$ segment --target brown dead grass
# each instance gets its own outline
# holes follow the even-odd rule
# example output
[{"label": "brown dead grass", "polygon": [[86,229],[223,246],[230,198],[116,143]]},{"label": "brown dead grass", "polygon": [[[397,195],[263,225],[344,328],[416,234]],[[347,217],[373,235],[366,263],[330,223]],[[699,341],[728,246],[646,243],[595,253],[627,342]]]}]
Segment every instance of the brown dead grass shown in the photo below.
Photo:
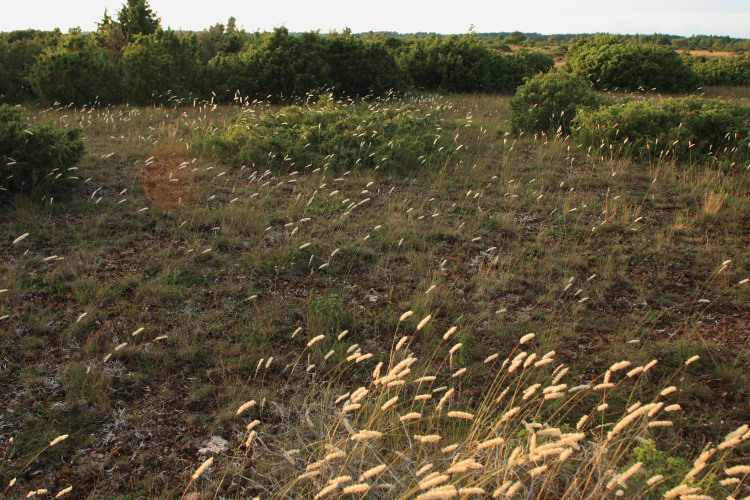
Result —
[{"label": "brown dead grass", "polygon": [[723,51],[696,50],[695,50],[678,49],[677,51],[678,53],[692,56],[704,56],[710,58],[722,57],[731,58],[737,58],[740,56],[737,52]]},{"label": "brown dead grass", "polygon": [[149,202],[164,211],[178,211],[187,209],[191,205],[194,189],[191,159],[184,146],[178,143],[167,143],[157,147],[149,154],[141,174],[143,187]]}]

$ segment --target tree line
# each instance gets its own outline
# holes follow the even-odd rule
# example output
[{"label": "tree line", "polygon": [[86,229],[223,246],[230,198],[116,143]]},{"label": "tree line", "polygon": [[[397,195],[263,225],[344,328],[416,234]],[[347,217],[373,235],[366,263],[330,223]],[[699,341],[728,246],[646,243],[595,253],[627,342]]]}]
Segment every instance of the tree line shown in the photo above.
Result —
[{"label": "tree line", "polygon": [[[294,34],[282,27],[269,32],[247,32],[237,27],[234,17],[199,32],[179,32],[164,28],[146,0],[128,0],[113,18],[106,11],[95,32],[85,33],[74,29],[67,33],[30,30],[0,33],[0,103],[40,102],[46,104],[102,105],[124,103],[138,105],[169,102],[186,102],[194,99],[227,102],[239,99],[257,99],[289,102],[317,92],[352,97],[377,96],[392,91],[486,92],[511,94],[529,77],[552,70],[555,61],[545,53],[525,49],[510,54],[507,43],[530,45],[537,38],[517,32],[501,34],[492,42],[471,31],[464,35],[443,36],[424,34],[407,37],[387,33],[355,35],[348,30],[322,35],[318,32]],[[750,85],[750,58],[711,58],[682,56],[675,51],[676,40],[643,35],[627,36],[600,35],[580,37],[568,46],[565,70],[578,74],[598,89],[691,91],[702,85]],[[707,37],[712,41],[735,42],[725,37]]]},{"label": "tree line", "polygon": [[49,104],[145,104],[170,100],[209,99],[224,103],[237,98],[287,100],[319,90],[352,97],[383,94],[389,91],[421,90],[455,92],[513,92],[527,77],[549,69],[555,64],[551,58],[538,52],[523,52],[509,56],[489,47],[472,34],[458,36],[405,39],[379,37],[369,40],[347,31],[322,35],[318,32],[293,34],[283,27],[267,32],[249,33],[237,28],[234,18],[197,33],[183,33],[164,28],[146,0],[128,0],[113,18],[106,12],[95,33],[85,33],[75,29],[68,33],[29,30],[0,34],[0,100],[13,103],[35,100]]}]

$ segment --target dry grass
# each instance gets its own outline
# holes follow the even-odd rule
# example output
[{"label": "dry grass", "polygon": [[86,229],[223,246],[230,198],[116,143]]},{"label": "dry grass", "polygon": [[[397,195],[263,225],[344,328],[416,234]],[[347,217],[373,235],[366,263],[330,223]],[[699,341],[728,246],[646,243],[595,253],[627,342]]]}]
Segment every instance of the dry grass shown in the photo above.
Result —
[{"label": "dry grass", "polygon": [[[190,147],[197,134],[213,132],[238,112],[264,114],[267,104],[233,107],[65,109],[36,110],[37,119],[84,126],[88,150],[77,180],[52,202],[20,199],[0,217],[5,242],[0,245],[0,377],[3,424],[0,430],[0,495],[11,499],[44,489],[82,497],[197,498],[503,498],[658,498],[677,486],[672,495],[746,496],[747,430],[734,432],[750,419],[747,400],[750,339],[747,169],[717,169],[701,160],[682,166],[658,159],[651,165],[588,156],[568,138],[508,134],[507,99],[488,96],[409,97],[425,110],[446,103],[442,128],[457,153],[444,167],[397,176],[358,167],[333,172],[318,164],[297,172],[269,172],[261,159],[245,167],[202,164]],[[223,436],[227,447],[206,455],[199,452],[213,436]],[[48,448],[58,435],[71,437]]]},{"label": "dry grass", "polygon": [[701,50],[694,50],[678,49],[677,52],[683,54],[693,56],[718,57],[733,58],[737,58],[742,56],[739,53],[730,51],[723,51]]},{"label": "dry grass", "polygon": [[[256,413],[242,420],[253,421],[245,432],[237,421],[238,448],[224,464],[225,473],[217,472],[197,491],[209,492],[228,476],[239,485],[242,497],[281,498],[331,498],[366,492],[368,498],[418,499],[459,498],[679,498],[679,493],[738,497],[747,492],[742,480],[733,483],[732,476],[748,476],[744,467],[733,466],[736,449],[750,439],[750,430],[746,424],[728,434],[719,444],[708,444],[694,462],[665,476],[653,473],[654,459],[637,450],[682,418],[682,406],[673,403],[677,390],[673,385],[661,390],[648,383],[656,359],[638,367],[625,360],[611,365],[607,371],[584,384],[569,385],[575,378],[567,366],[556,361],[556,352],[536,352],[532,333],[524,336],[504,360],[494,354],[469,369],[489,372],[481,398],[463,397],[464,384],[448,371],[448,363],[458,349],[444,341],[430,357],[431,363],[420,362],[408,349],[393,349],[387,359],[368,358],[364,364],[355,355],[334,365],[314,356],[315,370],[301,370],[296,363],[285,368],[289,386],[307,386],[304,404],[296,405],[291,401],[264,401]],[[364,367],[373,372],[368,382],[356,389],[345,381]],[[695,355],[672,373],[670,379],[680,380],[683,370],[699,360]],[[608,401],[628,401],[626,407],[610,407]],[[409,329],[400,322],[393,340]],[[407,337],[417,338],[423,319]],[[571,415],[581,415],[573,427],[569,422]],[[339,341],[324,340],[335,350]]]},{"label": "dry grass", "polygon": [[146,196],[151,204],[164,211],[186,210],[193,202],[193,172],[197,169],[194,162],[184,146],[177,143],[163,144],[151,151],[143,166],[142,173],[143,188]]}]

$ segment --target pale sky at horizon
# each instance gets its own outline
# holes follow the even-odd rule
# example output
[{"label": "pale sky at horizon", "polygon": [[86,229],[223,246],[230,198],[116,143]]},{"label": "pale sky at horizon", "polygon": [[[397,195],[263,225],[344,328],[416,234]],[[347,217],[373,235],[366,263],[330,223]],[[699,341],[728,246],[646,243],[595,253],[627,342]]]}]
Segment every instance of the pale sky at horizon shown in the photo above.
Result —
[{"label": "pale sky at horizon", "polygon": [[[517,0],[512,2],[479,0],[452,1],[442,0],[382,0],[376,4],[336,0],[263,2],[261,9],[250,3],[227,0],[188,2],[181,0],[150,0],[151,7],[161,18],[163,26],[179,29],[199,31],[234,16],[238,26],[250,31],[269,31],[283,25],[293,32],[320,30],[324,33],[349,27],[353,32],[374,31],[464,33],[473,25],[476,32],[520,31],[546,33],[662,33],[689,36],[694,34],[723,35],[750,39],[750,0],[650,0],[632,0],[625,2],[539,0],[531,1]],[[84,31],[93,31],[107,7],[113,17],[125,0],[28,0],[3,7],[0,17],[0,31],[32,28],[48,30],[58,27],[64,32],[79,25]]]}]

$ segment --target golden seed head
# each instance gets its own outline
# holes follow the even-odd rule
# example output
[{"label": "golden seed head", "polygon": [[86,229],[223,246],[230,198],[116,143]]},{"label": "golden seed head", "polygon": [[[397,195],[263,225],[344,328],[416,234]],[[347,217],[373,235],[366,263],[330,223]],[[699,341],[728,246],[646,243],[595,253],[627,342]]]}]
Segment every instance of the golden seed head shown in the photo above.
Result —
[{"label": "golden seed head", "polygon": [[432,315],[428,315],[419,322],[416,328],[417,331],[419,331],[432,319]]},{"label": "golden seed head", "polygon": [[240,406],[236,412],[236,415],[240,415],[246,410],[256,405],[257,404],[255,400],[252,400],[247,402]]},{"label": "golden seed head", "polygon": [[661,391],[660,396],[666,396],[673,393],[677,391],[677,388],[674,386],[670,386]]},{"label": "golden seed head", "polygon": [[51,447],[54,446],[59,443],[67,439],[69,436],[70,435],[66,434],[57,437],[49,443],[50,448]]},{"label": "golden seed head", "polygon": [[451,411],[447,413],[447,417],[462,419],[470,420],[474,419],[474,415],[470,413],[461,411]]},{"label": "golden seed head", "polygon": [[382,433],[377,431],[367,430],[363,430],[351,436],[350,440],[356,441],[369,439],[373,439],[381,437]]},{"label": "golden seed head", "polygon": [[65,495],[69,493],[73,490],[73,487],[72,486],[68,486],[68,487],[60,491],[56,494],[54,498],[60,498]]},{"label": "golden seed head", "polygon": [[443,438],[439,435],[435,434],[431,435],[415,435],[413,436],[415,440],[419,441],[420,443],[425,444],[437,442],[441,440]]},{"label": "golden seed head", "polygon": [[204,473],[207,468],[211,466],[215,458],[211,457],[210,458],[203,462],[203,464],[194,472],[192,476],[192,480],[196,480]]},{"label": "golden seed head", "polygon": [[620,361],[620,362],[613,364],[609,369],[610,372],[615,372],[631,366],[632,363],[629,361]]},{"label": "golden seed head", "polygon": [[370,490],[371,486],[365,483],[360,483],[352,485],[346,487],[342,490],[343,494],[353,494],[366,492]]},{"label": "golden seed head", "polygon": [[650,478],[646,482],[648,486],[652,486],[660,482],[664,479],[664,476],[659,474],[660,475],[655,475]]},{"label": "golden seed head", "polygon": [[382,464],[371,468],[361,474],[359,480],[362,481],[370,478],[374,476],[379,474],[387,469],[387,465]]},{"label": "golden seed head", "polygon": [[325,338],[325,335],[321,335],[323,334],[317,336],[312,339],[307,343],[307,347],[310,347],[319,341]]},{"label": "golden seed head", "polygon": [[521,338],[519,341],[519,345],[522,345],[531,340],[535,337],[536,334],[534,333],[530,333],[521,337]]},{"label": "golden seed head", "polygon": [[403,422],[411,420],[420,419],[422,416],[422,414],[417,412],[411,412],[409,413],[399,417],[399,421]]},{"label": "golden seed head", "polygon": [[738,476],[743,475],[750,474],[750,465],[739,465],[724,469],[724,474],[730,476]]},{"label": "golden seed head", "polygon": [[385,411],[387,409],[394,405],[398,400],[398,396],[394,396],[381,406],[381,410]]},{"label": "golden seed head", "polygon": [[457,328],[456,326],[453,326],[444,334],[443,339],[444,340],[448,340],[453,333],[455,333],[456,330],[457,332]]},{"label": "golden seed head", "polygon": [[414,314],[413,311],[409,310],[401,315],[399,319],[399,322],[403,322]]}]

